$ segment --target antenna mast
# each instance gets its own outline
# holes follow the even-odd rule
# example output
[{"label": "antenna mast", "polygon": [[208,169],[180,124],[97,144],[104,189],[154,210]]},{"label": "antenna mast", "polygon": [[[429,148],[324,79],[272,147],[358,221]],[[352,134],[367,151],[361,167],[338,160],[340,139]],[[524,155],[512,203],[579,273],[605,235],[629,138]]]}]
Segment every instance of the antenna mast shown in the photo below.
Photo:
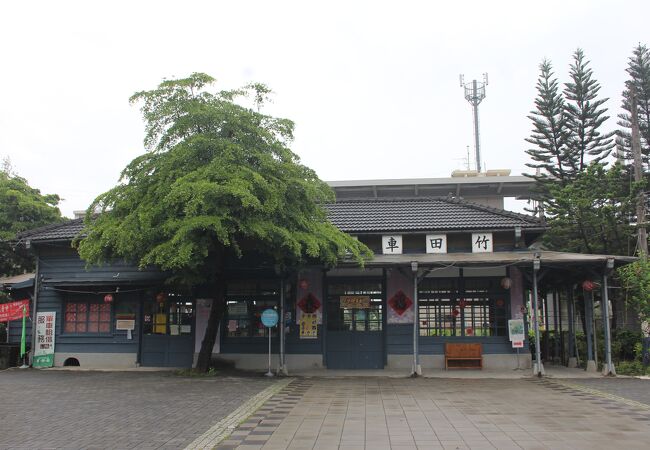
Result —
[{"label": "antenna mast", "polygon": [[483,73],[483,83],[474,80],[470,83],[465,83],[463,74],[460,75],[460,87],[464,88],[465,99],[473,106],[474,123],[475,145],[476,168],[479,173],[481,172],[480,143],[479,134],[479,125],[478,106],[485,97],[486,87],[488,84],[488,77],[487,73]]}]

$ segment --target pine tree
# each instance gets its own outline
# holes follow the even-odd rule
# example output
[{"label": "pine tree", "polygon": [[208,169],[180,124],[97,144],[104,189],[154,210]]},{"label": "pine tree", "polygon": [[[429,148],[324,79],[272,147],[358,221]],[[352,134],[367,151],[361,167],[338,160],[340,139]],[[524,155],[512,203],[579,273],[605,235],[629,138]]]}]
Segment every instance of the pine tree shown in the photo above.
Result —
[{"label": "pine tree", "polygon": [[570,67],[570,82],[566,83],[564,91],[565,103],[565,117],[568,136],[567,141],[567,146],[569,161],[571,166],[570,177],[573,178],[583,171],[591,162],[601,162],[610,154],[615,145],[613,141],[614,132],[604,133],[600,131],[602,125],[610,117],[606,115],[607,108],[602,107],[608,98],[598,99],[599,83],[592,77],[593,73],[581,49],[577,49],[574,55],[574,60]]},{"label": "pine tree", "polygon": [[572,167],[569,163],[566,145],[567,136],[564,112],[565,105],[562,94],[558,88],[558,83],[552,70],[551,61],[545,60],[539,65],[540,73],[537,83],[537,89],[538,95],[535,101],[535,110],[531,111],[528,117],[533,122],[533,129],[530,137],[525,140],[536,147],[526,150],[533,162],[526,164],[527,166],[540,171],[534,175],[526,175],[535,179],[538,183],[538,188],[543,198],[547,196],[549,186],[557,181],[561,183],[566,182]]},{"label": "pine tree", "polygon": [[639,44],[634,50],[626,70],[630,77],[623,92],[622,108],[624,112],[618,115],[618,125],[622,127],[617,133],[616,141],[618,154],[625,159],[632,159],[630,142],[631,138],[631,89],[634,88],[637,100],[637,112],[641,138],[641,151],[646,162],[650,155],[650,51],[645,45]]}]

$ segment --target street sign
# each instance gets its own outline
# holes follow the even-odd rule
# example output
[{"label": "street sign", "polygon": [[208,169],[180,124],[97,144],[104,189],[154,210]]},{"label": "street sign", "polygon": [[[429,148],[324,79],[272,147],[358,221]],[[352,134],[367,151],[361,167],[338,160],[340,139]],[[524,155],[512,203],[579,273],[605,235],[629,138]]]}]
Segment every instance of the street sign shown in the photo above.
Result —
[{"label": "street sign", "polygon": [[277,312],[273,309],[267,309],[262,312],[261,320],[264,326],[269,327],[273,327],[277,324],[279,317]]}]

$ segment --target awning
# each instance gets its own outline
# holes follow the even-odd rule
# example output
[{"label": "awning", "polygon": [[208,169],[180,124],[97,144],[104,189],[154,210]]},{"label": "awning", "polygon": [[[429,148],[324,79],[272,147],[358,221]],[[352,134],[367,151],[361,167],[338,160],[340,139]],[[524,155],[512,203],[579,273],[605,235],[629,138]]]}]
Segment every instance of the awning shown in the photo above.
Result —
[{"label": "awning", "polygon": [[409,266],[413,262],[417,262],[420,267],[454,266],[458,267],[480,265],[494,266],[499,265],[508,265],[527,266],[532,264],[535,259],[539,258],[542,267],[577,265],[601,266],[611,259],[619,266],[633,262],[638,258],[634,257],[611,255],[603,255],[572,253],[563,252],[526,250],[522,251],[493,252],[489,253],[463,253],[423,254],[377,255],[372,259],[366,262],[365,266],[369,268],[376,267]]},{"label": "awning", "polygon": [[7,277],[0,278],[0,290],[14,290],[28,288],[33,287],[34,283],[35,275],[34,273],[27,273],[23,274]]}]

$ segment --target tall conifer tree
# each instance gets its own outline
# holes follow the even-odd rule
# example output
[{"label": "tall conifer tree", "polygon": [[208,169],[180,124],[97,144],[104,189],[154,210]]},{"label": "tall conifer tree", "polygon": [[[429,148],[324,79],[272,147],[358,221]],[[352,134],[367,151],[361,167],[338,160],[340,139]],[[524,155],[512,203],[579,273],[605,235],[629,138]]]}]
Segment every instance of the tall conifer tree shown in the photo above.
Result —
[{"label": "tall conifer tree", "polygon": [[626,70],[630,77],[623,92],[622,108],[624,112],[618,115],[618,125],[622,127],[617,133],[616,141],[618,154],[625,159],[632,159],[630,142],[631,138],[631,89],[634,88],[637,100],[637,113],[640,131],[641,143],[641,151],[646,162],[650,155],[650,51],[645,45],[639,44],[634,50]]},{"label": "tall conifer tree", "polygon": [[545,60],[539,65],[540,73],[537,83],[537,89],[538,95],[535,101],[535,108],[528,117],[532,121],[533,129],[530,137],[525,140],[534,146],[526,151],[534,161],[525,165],[537,170],[540,172],[530,176],[538,182],[538,187],[543,197],[547,197],[549,185],[558,181],[564,184],[572,168],[568,159],[566,144],[567,137],[564,113],[564,100],[558,87],[558,83],[552,70],[551,61]]},{"label": "tall conifer tree", "polygon": [[613,138],[614,132],[601,132],[601,126],[610,117],[606,115],[607,108],[602,107],[608,98],[597,98],[600,87],[599,83],[592,77],[593,73],[581,49],[577,49],[574,55],[574,60],[570,67],[570,81],[565,84],[564,94],[565,100],[565,118],[568,135],[567,144],[568,155],[571,167],[571,177],[573,178],[583,171],[591,162],[601,162],[610,154],[615,145]]}]

